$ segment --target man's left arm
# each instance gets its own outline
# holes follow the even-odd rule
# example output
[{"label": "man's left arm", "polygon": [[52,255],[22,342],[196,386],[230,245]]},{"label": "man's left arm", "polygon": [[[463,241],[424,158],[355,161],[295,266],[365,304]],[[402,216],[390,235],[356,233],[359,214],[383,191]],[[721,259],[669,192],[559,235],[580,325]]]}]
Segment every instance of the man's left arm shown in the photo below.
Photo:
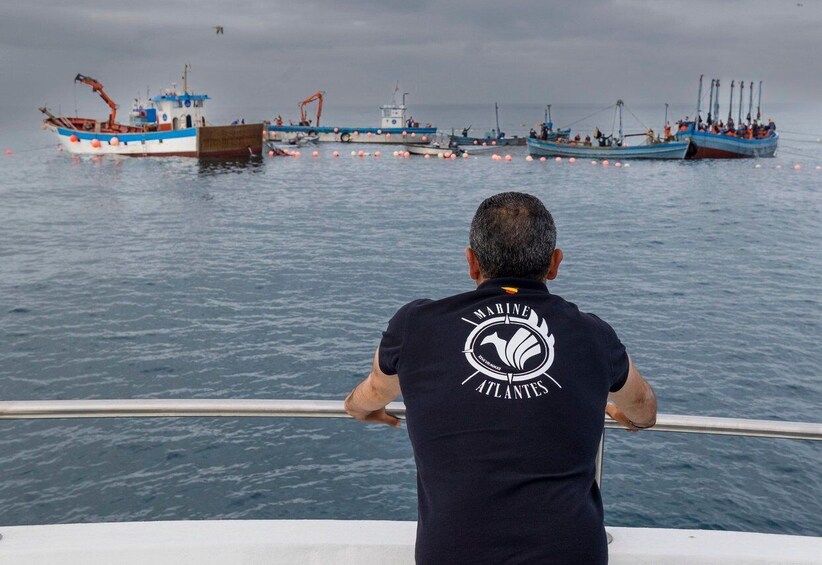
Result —
[{"label": "man's left arm", "polygon": [[400,420],[385,411],[385,406],[398,397],[401,393],[399,382],[397,375],[386,375],[379,367],[379,348],[375,353],[370,374],[360,383],[356,386],[346,398],[344,404],[346,412],[357,420],[372,423],[382,423],[396,428],[400,428]]}]

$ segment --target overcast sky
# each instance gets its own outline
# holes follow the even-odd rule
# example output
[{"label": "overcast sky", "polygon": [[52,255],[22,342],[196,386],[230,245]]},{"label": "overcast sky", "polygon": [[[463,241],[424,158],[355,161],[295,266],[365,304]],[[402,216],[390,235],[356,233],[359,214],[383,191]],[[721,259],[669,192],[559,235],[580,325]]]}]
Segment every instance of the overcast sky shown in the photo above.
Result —
[{"label": "overcast sky", "polygon": [[[179,80],[184,62],[192,63],[191,87],[234,107],[264,109],[268,116],[319,90],[327,91],[327,105],[378,105],[389,100],[396,80],[417,104],[478,103],[612,102],[617,97],[636,103],[695,101],[699,73],[724,79],[723,92],[727,96],[729,79],[764,80],[764,102],[815,103],[822,92],[822,11],[819,0],[574,0],[334,0],[244,1],[216,0],[178,1],[0,0],[0,114],[27,112],[44,103],[73,112],[76,92],[78,107],[105,115],[105,108],[88,87],[71,83],[77,72],[97,78],[125,109],[136,94],[150,86],[153,93]],[[225,35],[215,35],[214,25],[223,25]]]}]

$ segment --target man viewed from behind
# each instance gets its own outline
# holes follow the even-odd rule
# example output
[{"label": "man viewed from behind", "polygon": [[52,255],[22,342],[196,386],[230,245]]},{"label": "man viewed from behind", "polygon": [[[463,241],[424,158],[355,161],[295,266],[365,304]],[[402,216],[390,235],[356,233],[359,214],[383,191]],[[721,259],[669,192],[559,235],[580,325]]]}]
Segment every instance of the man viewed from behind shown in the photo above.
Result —
[{"label": "man viewed from behind", "polygon": [[653,390],[637,371],[611,326],[547,290],[546,281],[556,278],[563,255],[555,246],[557,232],[551,215],[537,197],[512,191],[490,197],[481,204],[473,220],[466,254],[470,277],[477,282],[476,290],[439,300],[417,300],[402,307],[391,320],[374,357],[371,374],[346,397],[346,411],[358,420],[399,426],[399,421],[383,409],[402,392],[407,410],[407,425],[418,472],[418,520],[416,558],[418,564],[606,564],[608,558],[601,497],[595,481],[595,461],[606,412],[631,430],[652,427],[656,418],[656,400]]}]

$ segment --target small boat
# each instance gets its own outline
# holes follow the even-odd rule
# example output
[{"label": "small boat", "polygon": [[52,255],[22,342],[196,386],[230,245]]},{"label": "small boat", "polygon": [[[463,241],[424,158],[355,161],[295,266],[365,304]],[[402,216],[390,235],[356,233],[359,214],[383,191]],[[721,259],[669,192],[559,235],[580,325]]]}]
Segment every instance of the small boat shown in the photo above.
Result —
[{"label": "small boat", "polygon": [[733,96],[735,81],[731,81],[729,110],[726,122],[718,120],[720,79],[712,79],[710,93],[709,109],[706,122],[702,121],[701,111],[702,83],[704,76],[700,76],[696,119],[692,121],[687,119],[679,122],[679,129],[674,136],[679,140],[690,139],[691,146],[685,158],[692,159],[717,159],[774,157],[778,144],[779,136],[772,121],[767,125],[761,124],[761,90],[762,84],[760,80],[756,117],[752,120],[753,92],[754,82],[749,83],[749,103],[747,115],[744,119],[742,113],[745,82],[740,82],[738,113],[737,122],[733,122]]},{"label": "small boat", "polygon": [[407,145],[404,150],[413,155],[428,155],[437,157],[450,158],[452,155],[461,156],[465,151],[454,143],[450,142],[447,146],[442,146],[438,143],[434,143],[427,145]]},{"label": "small boat", "polygon": [[[299,125],[284,124],[282,118],[278,116],[274,123],[267,126],[268,139],[272,141],[286,141],[296,135],[304,135],[315,138],[320,142],[402,144],[407,145],[428,144],[437,132],[437,128],[427,123],[423,128],[411,117],[406,118],[406,107],[405,100],[408,93],[403,93],[401,105],[396,102],[397,87],[394,99],[391,104],[381,106],[381,123],[379,127],[327,126],[320,126],[322,109],[323,93],[319,92],[300,103],[301,118]],[[305,114],[304,109],[305,104],[316,100],[318,104],[316,121],[312,122]]]},{"label": "small boat", "polygon": [[88,85],[109,105],[111,111],[108,120],[103,121],[87,118],[54,116],[45,106],[39,110],[46,115],[44,126],[56,134],[62,147],[71,154],[146,156],[178,156],[226,158],[261,155],[263,123],[220,126],[208,125],[202,108],[210,96],[189,92],[187,85],[188,64],[183,74],[183,92],[178,92],[174,87],[149,101],[135,101],[129,116],[129,125],[116,122],[117,104],[103,91],[103,85],[94,79],[78,73],[74,80]]},{"label": "small boat", "polygon": [[471,128],[470,125],[462,130],[462,135],[457,136],[452,133],[450,137],[457,144],[463,146],[491,145],[498,146],[524,146],[526,143],[526,138],[517,136],[509,137],[501,130],[499,123],[499,110],[498,103],[495,103],[496,129],[492,129],[491,132],[486,132],[485,137],[473,137],[468,135]]},{"label": "small boat", "polygon": [[[528,140],[529,155],[536,157],[569,157],[608,160],[613,159],[684,159],[691,143],[687,140],[672,141],[668,140],[661,140],[653,136],[653,132],[623,135],[622,128],[622,109],[624,105],[623,100],[618,100],[616,104],[619,111],[619,131],[618,136],[605,136],[596,129],[594,138],[599,141],[597,146],[589,142],[569,141],[562,139],[552,141],[530,138]],[[640,135],[647,137],[643,144],[627,146],[623,144],[625,137]]]}]

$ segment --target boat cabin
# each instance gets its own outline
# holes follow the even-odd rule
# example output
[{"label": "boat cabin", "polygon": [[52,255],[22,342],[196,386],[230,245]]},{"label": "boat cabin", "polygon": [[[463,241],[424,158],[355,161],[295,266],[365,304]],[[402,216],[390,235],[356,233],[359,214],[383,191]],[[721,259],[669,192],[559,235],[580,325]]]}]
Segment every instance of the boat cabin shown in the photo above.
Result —
[{"label": "boat cabin", "polygon": [[407,125],[405,115],[406,105],[389,104],[380,107],[381,113],[381,128],[405,128]]},{"label": "boat cabin", "polygon": [[178,94],[175,89],[167,89],[160,95],[153,98],[152,103],[153,107],[143,108],[144,116],[136,116],[144,120],[143,125],[149,125],[156,124],[159,131],[180,130],[195,127],[201,127],[206,125],[203,109],[204,101],[209,99],[208,95],[193,94],[186,92]]}]

